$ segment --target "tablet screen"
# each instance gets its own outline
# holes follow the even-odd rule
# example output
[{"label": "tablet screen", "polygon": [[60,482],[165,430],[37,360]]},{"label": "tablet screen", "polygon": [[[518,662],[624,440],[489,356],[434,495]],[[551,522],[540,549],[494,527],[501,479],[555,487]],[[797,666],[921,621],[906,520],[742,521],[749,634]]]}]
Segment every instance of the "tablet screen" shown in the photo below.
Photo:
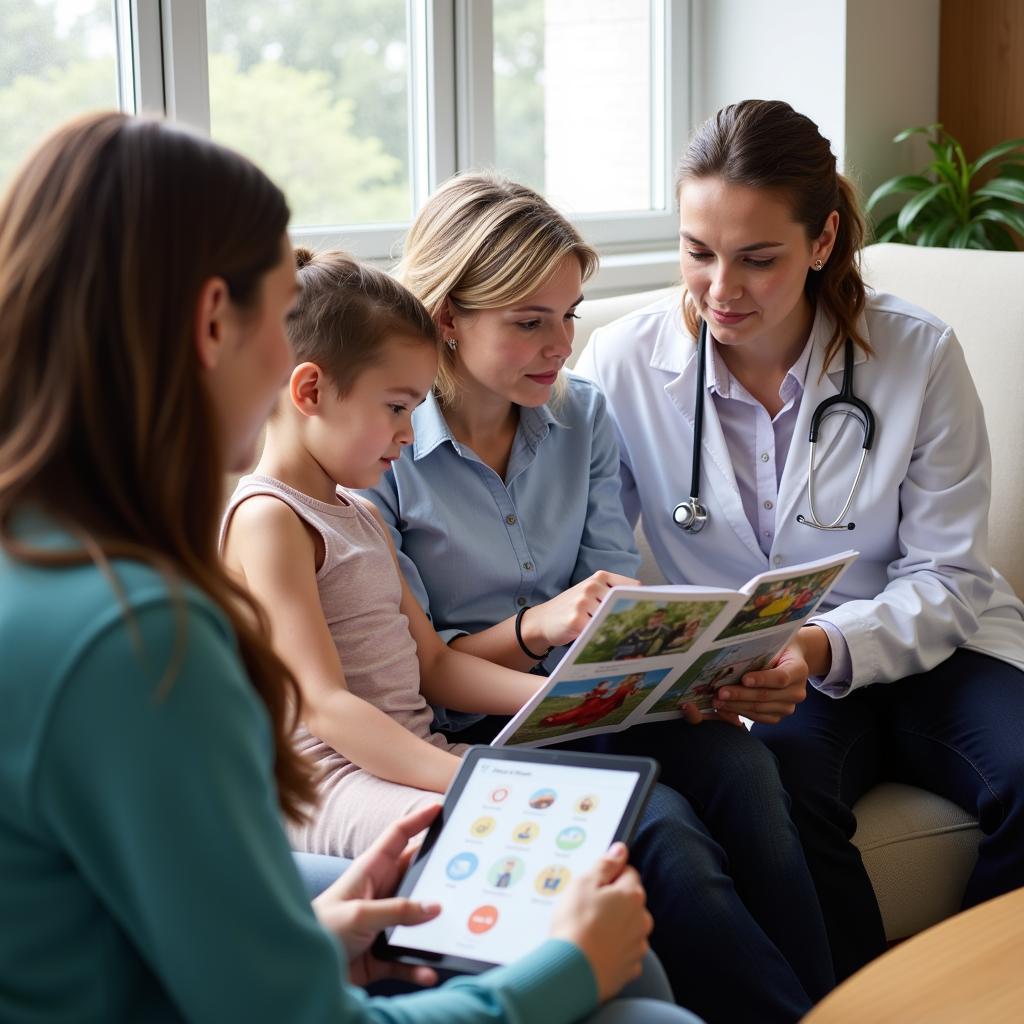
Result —
[{"label": "tablet screen", "polygon": [[480,757],[409,895],[415,900],[440,902],[442,913],[432,921],[415,927],[397,926],[389,936],[390,944],[497,964],[512,962],[540,945],[548,935],[553,907],[571,879],[591,868],[612,841],[640,776],[634,771],[504,760]]}]

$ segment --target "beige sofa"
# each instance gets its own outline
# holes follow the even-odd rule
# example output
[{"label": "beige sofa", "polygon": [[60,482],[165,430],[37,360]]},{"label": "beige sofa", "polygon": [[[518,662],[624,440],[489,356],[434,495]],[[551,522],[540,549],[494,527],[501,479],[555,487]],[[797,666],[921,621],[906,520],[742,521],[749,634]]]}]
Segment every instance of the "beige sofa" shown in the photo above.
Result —
[{"label": "beige sofa", "polygon": [[[1024,593],[1024,546],[1020,544],[1018,517],[1024,506],[1024,254],[935,249],[882,243],[863,250],[863,272],[868,283],[879,290],[895,293],[930,310],[956,329],[983,402],[993,450],[994,480],[990,521],[992,561],[1020,593]],[[960,808],[931,793],[905,785],[883,784],[868,792],[855,808],[858,826],[855,838],[876,891],[889,939],[904,938],[958,911],[966,879],[974,864],[980,835],[975,820]],[[574,356],[582,350],[592,330],[665,294],[664,290],[588,301],[581,306]],[[662,578],[643,540],[641,522],[637,534],[645,559],[641,574],[648,583]]]}]

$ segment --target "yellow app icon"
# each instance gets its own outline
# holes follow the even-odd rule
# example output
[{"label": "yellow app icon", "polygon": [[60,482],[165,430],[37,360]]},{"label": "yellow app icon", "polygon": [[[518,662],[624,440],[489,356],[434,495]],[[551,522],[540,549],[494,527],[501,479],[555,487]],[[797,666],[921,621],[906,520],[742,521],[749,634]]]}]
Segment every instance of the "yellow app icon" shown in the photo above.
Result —
[{"label": "yellow app icon", "polygon": [[518,843],[527,844],[533,842],[540,833],[540,826],[536,822],[528,821],[523,821],[517,825],[513,831],[512,836],[513,841]]},{"label": "yellow app icon", "polygon": [[561,865],[550,865],[542,870],[535,878],[535,888],[540,896],[556,896],[562,892],[571,878],[569,869]]},{"label": "yellow app icon", "polygon": [[494,829],[496,825],[496,821],[494,817],[488,816],[481,816],[472,823],[469,830],[470,834],[473,838],[481,839],[487,837]]}]

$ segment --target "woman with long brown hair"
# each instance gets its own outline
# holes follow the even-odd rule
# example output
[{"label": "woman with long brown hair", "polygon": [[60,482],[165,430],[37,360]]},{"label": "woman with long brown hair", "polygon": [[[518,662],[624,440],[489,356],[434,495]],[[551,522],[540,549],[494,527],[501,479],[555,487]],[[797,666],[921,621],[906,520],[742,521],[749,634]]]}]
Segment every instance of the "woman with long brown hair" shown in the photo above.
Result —
[{"label": "woman with long brown hair", "polygon": [[[216,559],[216,535],[224,473],[250,464],[259,430],[293,364],[284,324],[297,295],[284,196],[252,163],[220,146],[159,122],[98,113],[68,124],[45,141],[18,173],[0,206],[0,705],[0,1016],[24,1021],[225,1020],[310,1022],[379,1020],[386,1013],[343,978],[363,983],[381,969],[365,952],[382,926],[426,921],[441,909],[392,898],[406,842],[433,818],[429,807],[395,824],[322,897],[313,916],[281,828],[280,815],[298,816],[313,795],[307,767],[288,745],[298,701],[293,681],[266,641],[263,615]],[[620,846],[565,894],[548,943],[502,971],[388,1002],[388,1020],[577,1020],[638,972],[650,925],[639,883]],[[631,1020],[681,1019],[675,1007],[645,1004]]]},{"label": "woman with long brown hair", "polygon": [[[858,267],[865,228],[854,190],[816,124],[784,102],[749,100],[724,108],[697,129],[676,175],[683,290],[594,333],[577,369],[604,388],[621,440],[623,492],[628,512],[639,514],[659,565],[671,583],[735,587],[755,573],[858,550],[859,557],[773,666],[718,691],[717,708],[756,720],[753,732],[775,753],[821,902],[839,981],[886,947],[881,918],[853,836],[853,803],[880,778],[932,788],[976,814],[986,835],[964,896],[965,907],[1024,884],[1024,762],[1018,733],[1024,707],[1024,607],[987,558],[987,524],[991,469],[983,412],[957,337],[939,318],[896,297],[867,291]],[[688,494],[707,506],[703,529],[694,531]]]}]

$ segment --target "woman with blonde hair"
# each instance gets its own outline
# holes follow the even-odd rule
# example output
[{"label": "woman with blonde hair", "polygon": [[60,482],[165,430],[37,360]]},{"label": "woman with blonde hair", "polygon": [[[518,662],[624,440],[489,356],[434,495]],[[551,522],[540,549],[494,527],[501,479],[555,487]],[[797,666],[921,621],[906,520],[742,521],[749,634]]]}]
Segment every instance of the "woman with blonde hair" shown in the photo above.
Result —
[{"label": "woman with blonde hair", "polygon": [[[513,668],[551,667],[615,583],[631,583],[639,562],[620,499],[619,454],[602,394],[593,384],[561,372],[572,346],[575,311],[598,259],[576,230],[535,191],[492,174],[465,174],[451,180],[429,199],[410,229],[397,274],[430,311],[445,340],[439,384],[412,416],[415,433],[411,456],[394,463],[370,495],[390,527],[406,578],[443,637],[455,647]],[[632,847],[655,921],[652,943],[669,976],[677,999],[710,1020],[794,1021],[831,987],[829,956],[818,904],[771,756],[743,730],[723,724],[693,731],[672,721],[582,743],[589,749],[643,752],[660,760],[664,785],[656,787]],[[437,708],[440,725],[454,742],[488,742],[504,722],[496,717],[469,719]],[[686,797],[689,775],[718,780],[714,797],[696,809]]]},{"label": "woman with blonde hair", "polygon": [[[435,809],[426,807],[396,823],[310,909],[281,826],[281,814],[298,819],[313,797],[309,767],[289,745],[299,701],[294,680],[269,645],[264,614],[219,563],[216,547],[224,474],[251,464],[259,431],[293,363],[284,325],[297,294],[284,195],[256,167],[236,153],[163,123],[111,113],[87,116],[55,132],[25,163],[0,205],[0,645],[0,708],[0,1019],[26,1021],[286,1021],[290,1022],[579,1020],[639,972],[649,926],[639,885],[620,844],[563,894],[549,940],[518,962],[488,974],[381,1003],[356,986],[387,973],[367,952],[379,928],[434,919],[442,908],[389,897],[404,867],[406,842],[430,823]],[[601,1011],[603,1021],[690,1019],[674,1006],[624,1003]],[[431,970],[403,971],[421,983],[436,980]]]}]

